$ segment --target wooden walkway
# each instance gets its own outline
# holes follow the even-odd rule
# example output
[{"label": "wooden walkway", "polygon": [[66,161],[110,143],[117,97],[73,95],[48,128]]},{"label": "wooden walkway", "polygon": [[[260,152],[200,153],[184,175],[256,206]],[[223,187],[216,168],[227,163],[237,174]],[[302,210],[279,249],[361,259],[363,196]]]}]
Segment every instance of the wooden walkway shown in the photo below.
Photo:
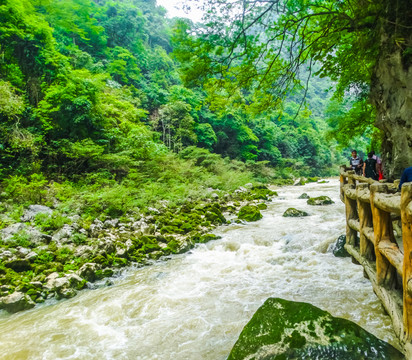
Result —
[{"label": "wooden walkway", "polygon": [[355,175],[354,171],[346,171],[341,167],[340,183],[341,199],[345,204],[346,220],[346,249],[355,260],[363,266],[365,275],[370,279],[375,293],[380,299],[384,307],[392,319],[394,330],[399,339],[407,358],[412,360],[412,216],[412,183],[405,183],[402,187],[402,192],[397,191],[398,184],[379,182],[361,176]]}]

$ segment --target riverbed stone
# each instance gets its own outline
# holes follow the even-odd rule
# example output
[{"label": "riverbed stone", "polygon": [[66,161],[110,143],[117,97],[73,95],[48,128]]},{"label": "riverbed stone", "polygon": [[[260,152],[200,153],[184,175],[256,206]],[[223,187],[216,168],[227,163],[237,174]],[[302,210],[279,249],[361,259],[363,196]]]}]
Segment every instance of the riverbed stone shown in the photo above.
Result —
[{"label": "riverbed stone", "polygon": [[42,205],[30,205],[24,212],[22,218],[21,216],[21,221],[26,222],[31,221],[35,219],[36,215],[41,214],[46,214],[50,215],[54,212],[53,211],[52,209],[46,206]]},{"label": "riverbed stone", "polygon": [[73,234],[75,230],[71,225],[65,224],[57,233],[53,235],[52,240],[56,242],[56,243],[60,243],[62,244],[67,243],[71,240],[69,240]]},{"label": "riverbed stone", "polygon": [[237,360],[252,359],[257,360],[306,359],[363,360],[367,359],[384,360],[397,360],[404,359],[403,355],[393,347],[369,333],[356,324],[348,320],[335,317],[324,311],[308,303],[290,301],[278,298],[269,298],[257,311],[241,333],[227,360]]},{"label": "riverbed stone", "polygon": [[303,193],[297,198],[300,199],[309,199],[310,197],[307,193]]},{"label": "riverbed stone", "polygon": [[301,210],[299,210],[295,208],[289,208],[283,213],[283,217],[302,217],[310,215],[306,212]]},{"label": "riverbed stone", "polygon": [[15,223],[5,228],[0,230],[0,237],[4,242],[8,242],[15,234],[25,231],[27,231],[28,227],[26,224],[22,223]]},{"label": "riverbed stone", "polygon": [[328,196],[318,196],[320,197],[310,198],[307,201],[308,206],[309,205],[325,205],[334,204],[334,200],[333,202]]},{"label": "riverbed stone", "polygon": [[253,205],[246,205],[242,207],[241,207],[238,214],[238,218],[241,220],[250,221],[256,221],[261,219],[262,217],[262,213],[261,215],[260,211],[257,206]]},{"label": "riverbed stone", "polygon": [[36,305],[31,298],[27,295],[21,292],[16,291],[10,295],[0,298],[0,307],[10,313],[14,313],[32,308]]},{"label": "riverbed stone", "polygon": [[13,260],[6,262],[5,265],[6,267],[11,269],[15,271],[16,272],[22,272],[31,270],[32,268],[30,264],[29,260],[25,259],[13,259]]},{"label": "riverbed stone", "polygon": [[96,271],[100,269],[100,267],[98,264],[94,263],[87,263],[83,265],[82,266],[77,272],[78,275],[88,281],[92,282],[96,280]]},{"label": "riverbed stone", "polygon": [[346,240],[346,236],[344,235],[340,235],[335,243],[332,248],[332,253],[333,251],[334,256],[339,257],[350,257],[350,255],[345,248]]}]

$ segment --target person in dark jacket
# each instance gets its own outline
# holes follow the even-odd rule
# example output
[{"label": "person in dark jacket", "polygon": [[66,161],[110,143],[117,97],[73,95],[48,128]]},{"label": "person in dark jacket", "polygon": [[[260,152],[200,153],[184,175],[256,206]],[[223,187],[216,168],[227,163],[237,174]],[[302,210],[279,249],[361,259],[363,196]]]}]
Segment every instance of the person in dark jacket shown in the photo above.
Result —
[{"label": "person in dark jacket", "polygon": [[373,152],[369,152],[371,153],[368,153],[368,157],[365,161],[363,167],[363,176],[368,177],[366,178],[371,178],[374,180],[378,180],[378,167],[377,160],[373,158]]},{"label": "person in dark jacket", "polygon": [[401,177],[399,186],[399,190],[401,190],[402,184],[408,182],[412,182],[412,167],[407,167],[403,172]]}]

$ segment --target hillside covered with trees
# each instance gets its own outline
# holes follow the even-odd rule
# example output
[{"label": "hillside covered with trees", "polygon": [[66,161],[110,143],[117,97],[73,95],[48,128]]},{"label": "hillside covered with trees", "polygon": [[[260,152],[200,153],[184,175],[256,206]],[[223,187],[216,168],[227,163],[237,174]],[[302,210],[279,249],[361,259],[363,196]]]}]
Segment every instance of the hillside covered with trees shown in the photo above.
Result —
[{"label": "hillside covered with trees", "polygon": [[[161,199],[165,194],[164,188],[180,187],[186,183],[216,187],[231,187],[224,175],[231,171],[239,171],[252,178],[266,166],[273,168],[258,176],[263,181],[274,177],[285,178],[301,175],[320,176],[336,173],[336,155],[324,138],[328,128],[324,116],[330,83],[319,79],[311,83],[307,96],[308,104],[302,107],[302,90],[290,95],[286,104],[266,111],[257,111],[249,104],[250,99],[245,91],[239,91],[235,100],[228,101],[226,95],[212,90],[200,81],[189,86],[182,79],[182,64],[177,61],[183,50],[180,42],[181,25],[165,18],[165,10],[152,1],[102,1],[80,0],[48,1],[23,0],[19,1],[3,1],[0,10],[1,25],[0,100],[0,155],[3,195],[17,199],[26,197],[25,192],[40,194],[51,179],[60,185],[58,192],[70,187],[75,192],[84,186],[95,186],[106,195],[119,186],[126,194],[133,189],[133,197],[144,198],[147,191],[136,191],[147,187]],[[130,203],[118,210],[123,214]],[[149,196],[138,205],[152,200]]]}]

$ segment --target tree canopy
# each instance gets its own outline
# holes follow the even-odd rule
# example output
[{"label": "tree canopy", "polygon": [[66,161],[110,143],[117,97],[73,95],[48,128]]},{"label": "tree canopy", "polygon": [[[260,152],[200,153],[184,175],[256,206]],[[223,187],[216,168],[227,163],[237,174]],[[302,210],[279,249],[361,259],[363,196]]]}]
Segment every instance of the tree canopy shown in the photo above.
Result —
[{"label": "tree canopy", "polygon": [[[322,77],[327,77],[336,83],[335,97],[339,101],[345,101],[345,96],[355,97],[356,101],[345,117],[335,124],[335,133],[342,139],[349,131],[355,134],[366,132],[383,135],[373,130],[375,107],[379,116],[383,116],[379,103],[370,97],[371,93],[376,98],[373,88],[376,82],[378,63],[391,53],[397,53],[406,73],[411,64],[411,29],[409,25],[412,15],[408,1],[381,1],[355,0],[335,1],[313,0],[235,0],[231,1],[205,0],[201,5],[205,14],[204,25],[200,24],[189,32],[186,24],[180,24],[179,39],[185,44],[177,55],[186,63],[185,78],[187,85],[206,81],[211,88],[222,88],[234,98],[238,89],[247,89],[250,108],[259,103],[258,109],[276,106],[297,87],[305,86],[312,73]],[[187,48],[196,49],[188,53]],[[383,137],[391,137],[384,132]],[[303,77],[302,70],[307,73]]]}]

